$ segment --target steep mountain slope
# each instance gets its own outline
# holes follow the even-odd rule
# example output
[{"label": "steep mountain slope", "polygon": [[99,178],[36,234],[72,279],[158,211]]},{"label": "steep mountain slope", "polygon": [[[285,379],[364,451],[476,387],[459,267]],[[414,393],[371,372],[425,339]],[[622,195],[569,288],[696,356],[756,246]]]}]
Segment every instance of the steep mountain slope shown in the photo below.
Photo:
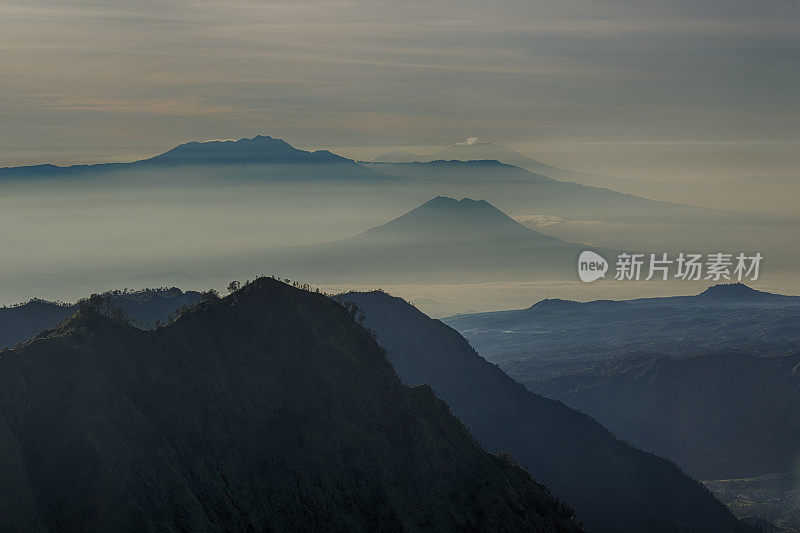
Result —
[{"label": "steep mountain slope", "polygon": [[265,269],[280,272],[292,272],[294,276],[331,281],[352,281],[384,283],[403,281],[427,281],[458,280],[473,281],[517,279],[528,280],[538,276],[544,279],[575,279],[575,266],[578,254],[587,247],[544,235],[521,225],[487,202],[468,199],[457,200],[443,197],[437,197],[398,218],[353,237],[323,244],[277,250],[266,253],[259,260]]},{"label": "steep mountain slope", "polygon": [[598,360],[642,353],[655,353],[676,355],[697,353],[709,350],[745,350],[752,353],[769,354],[784,353],[800,348],[800,297],[779,295],[754,290],[741,284],[724,284],[711,287],[699,295],[617,301],[603,300],[582,303],[559,300],[543,300],[526,309],[510,311],[453,316],[442,320],[458,330],[486,357],[500,364],[513,378],[523,381],[542,378],[543,374],[591,366]]},{"label": "steep mountain slope", "polygon": [[668,457],[701,480],[740,517],[759,516],[792,531],[800,530],[800,473],[797,462],[800,437],[800,355],[759,357],[738,353],[720,353],[682,358],[655,356],[610,361],[580,373],[528,383],[530,388],[589,413],[621,436],[642,447]]},{"label": "steep mountain slope", "polygon": [[13,350],[0,351],[0,485],[0,520],[7,529],[179,531],[216,530],[364,530],[453,529],[564,531],[578,530],[568,513],[548,492],[509,461],[485,453],[428,387],[407,388],[401,384],[381,349],[342,307],[323,295],[298,290],[263,277],[223,300],[202,302],[170,325],[147,332],[114,322],[87,308],[81,309],[62,326]]},{"label": "steep mountain slope", "polygon": [[[46,329],[52,328],[77,310],[77,305],[57,303],[34,299],[16,306],[0,308],[0,348],[9,347],[26,340]],[[137,320],[142,327],[149,328],[154,326],[156,321],[165,322],[171,316],[177,316],[176,309],[196,303],[201,299],[200,293],[193,291],[184,291],[174,288],[148,289],[139,291],[107,293],[111,306],[121,310],[131,318]]]},{"label": "steep mountain slope", "polygon": [[533,475],[542,480],[559,496],[569,500],[590,531],[735,531],[743,529],[733,516],[697,482],[685,475],[671,463],[626,444],[588,416],[528,391],[478,355],[457,332],[439,321],[429,318],[404,301],[379,292],[341,294],[340,300],[354,302],[366,313],[366,324],[375,331],[401,378],[408,384],[427,383],[450,404],[454,412],[489,450],[508,449]]},{"label": "steep mountain slope", "polygon": [[693,475],[703,479],[745,478],[774,472],[795,470],[800,439],[800,355],[757,357],[742,354],[728,353],[685,358],[649,357],[607,362],[583,373],[529,383],[532,389],[590,414],[617,434],[641,447],[670,458]]}]

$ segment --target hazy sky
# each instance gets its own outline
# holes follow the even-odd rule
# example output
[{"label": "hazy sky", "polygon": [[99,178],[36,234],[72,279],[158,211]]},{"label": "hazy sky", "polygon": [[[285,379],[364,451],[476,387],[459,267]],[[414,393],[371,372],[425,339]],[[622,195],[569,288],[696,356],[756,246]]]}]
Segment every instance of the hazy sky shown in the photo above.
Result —
[{"label": "hazy sky", "polygon": [[0,166],[29,163],[125,160],[153,154],[186,140],[252,136],[259,133],[282,137],[299,146],[326,146],[361,158],[395,146],[444,145],[473,136],[510,144],[546,161],[583,170],[632,176],[650,170],[662,180],[665,173],[797,177],[800,139],[800,2],[792,0],[475,1],[471,0],[269,1],[32,0],[19,2],[0,3]]}]

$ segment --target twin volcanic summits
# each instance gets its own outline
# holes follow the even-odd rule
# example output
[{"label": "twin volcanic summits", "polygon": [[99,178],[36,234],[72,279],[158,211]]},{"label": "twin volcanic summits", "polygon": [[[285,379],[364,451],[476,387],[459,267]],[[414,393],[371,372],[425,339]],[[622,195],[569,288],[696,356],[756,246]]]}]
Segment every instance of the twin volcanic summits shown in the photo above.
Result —
[{"label": "twin volcanic summits", "polygon": [[[36,178],[41,180],[54,179],[106,178],[111,179],[123,175],[127,180],[144,178],[154,173],[167,177],[167,181],[179,181],[180,173],[184,168],[202,175],[204,169],[220,177],[229,178],[226,169],[245,179],[251,179],[255,176],[261,179],[275,179],[284,175],[301,177],[306,180],[330,179],[349,180],[355,178],[362,179],[385,180],[386,176],[370,170],[349,159],[337,155],[327,150],[308,151],[296,148],[281,139],[260,135],[250,138],[236,140],[191,142],[185,143],[153,157],[128,163],[107,163],[87,165],[58,166],[49,164],[0,168],[0,182]],[[260,166],[271,169],[267,173],[257,170]]]},{"label": "twin volcanic summits", "polygon": [[258,135],[250,139],[246,138],[235,140],[195,142],[182,144],[164,153],[147,160],[151,163],[164,164],[259,164],[290,163],[341,163],[350,161],[327,150],[307,151],[295,148],[284,140],[262,135]]}]

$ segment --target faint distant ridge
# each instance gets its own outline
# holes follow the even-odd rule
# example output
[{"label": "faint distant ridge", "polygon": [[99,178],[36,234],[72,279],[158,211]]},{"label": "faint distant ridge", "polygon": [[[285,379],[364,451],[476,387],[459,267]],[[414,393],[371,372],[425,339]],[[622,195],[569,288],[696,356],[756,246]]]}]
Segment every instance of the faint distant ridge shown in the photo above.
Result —
[{"label": "faint distant ridge", "polygon": [[628,300],[598,300],[583,302],[555,299],[547,299],[536,302],[525,310],[567,310],[574,309],[584,306],[585,310],[596,309],[610,305],[641,305],[674,303],[691,305],[695,304],[708,305],[735,303],[769,304],[771,303],[800,305],[800,296],[777,294],[754,289],[740,282],[723,283],[710,286],[702,292],[695,295],[640,298]]},{"label": "faint distant ridge", "polygon": [[442,150],[429,154],[417,154],[406,151],[391,151],[380,155],[373,159],[374,162],[397,163],[422,162],[423,163],[440,160],[449,161],[458,160],[462,161],[493,160],[524,169],[534,173],[564,181],[577,181],[589,185],[596,185],[600,183],[605,183],[610,179],[618,182],[637,181],[618,178],[611,178],[607,176],[563,169],[535,160],[504,145],[480,140],[473,137],[464,142],[456,143]]},{"label": "faint distant ridge", "polygon": [[372,160],[373,162],[392,163],[402,163],[421,162],[426,159],[426,156],[416,154],[406,151],[390,151],[376,157]]},{"label": "faint distant ridge", "polygon": [[308,163],[343,163],[351,161],[326,150],[309,151],[298,149],[281,139],[260,135],[254,137],[236,140],[193,142],[182,144],[162,154],[141,162],[164,164],[221,164]]}]

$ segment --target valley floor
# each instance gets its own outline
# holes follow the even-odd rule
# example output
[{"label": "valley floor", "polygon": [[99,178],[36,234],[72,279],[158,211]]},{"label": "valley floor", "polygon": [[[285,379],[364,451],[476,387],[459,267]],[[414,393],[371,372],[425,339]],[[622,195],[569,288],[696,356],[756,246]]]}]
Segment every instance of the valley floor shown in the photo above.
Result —
[{"label": "valley floor", "polygon": [[735,479],[705,480],[703,484],[739,518],[756,516],[768,520],[785,531],[800,531],[800,486],[798,482],[800,471],[773,473],[751,478]]}]

